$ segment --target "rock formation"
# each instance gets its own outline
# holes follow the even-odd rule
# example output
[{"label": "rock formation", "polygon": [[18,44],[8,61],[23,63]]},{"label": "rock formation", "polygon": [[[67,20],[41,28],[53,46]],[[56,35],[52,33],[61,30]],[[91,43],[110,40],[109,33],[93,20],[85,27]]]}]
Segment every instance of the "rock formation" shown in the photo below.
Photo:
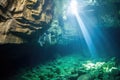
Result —
[{"label": "rock formation", "polygon": [[[66,39],[66,35],[70,35],[70,39],[72,39],[71,36],[70,31],[72,34],[76,34],[72,36],[74,36],[78,33],[74,33],[76,28],[70,25],[70,20],[73,22],[70,15],[71,15],[71,8],[69,12],[70,4],[70,0],[0,0],[0,44],[11,43],[27,43],[25,42],[32,43],[37,42],[41,39],[41,35],[44,33],[46,33],[45,31],[49,28],[52,21],[57,20],[59,24],[57,28],[59,28],[59,26],[61,26],[60,28],[62,28],[64,33],[66,33],[68,34],[64,34]],[[94,27],[115,27],[120,26],[120,5],[119,7],[120,1],[118,0],[114,1],[108,0],[104,1],[96,0],[87,0],[83,1],[77,0],[79,4],[78,9],[78,13],[86,16],[87,14],[88,22],[92,21],[95,23],[91,25]],[[81,5],[84,7],[82,11],[81,8],[80,3],[85,3],[85,5]],[[91,26],[90,22],[86,24],[90,26]],[[58,33],[57,29],[56,30]],[[54,16],[53,14],[54,12]],[[47,35],[48,37],[48,34]],[[67,40],[68,42],[68,39]]]},{"label": "rock formation", "polygon": [[32,42],[37,42],[37,41],[41,34],[47,30],[50,26],[49,25],[51,22],[53,15],[53,11],[54,5],[52,0],[0,0],[0,44],[13,43],[17,43],[17,44],[21,43]]}]

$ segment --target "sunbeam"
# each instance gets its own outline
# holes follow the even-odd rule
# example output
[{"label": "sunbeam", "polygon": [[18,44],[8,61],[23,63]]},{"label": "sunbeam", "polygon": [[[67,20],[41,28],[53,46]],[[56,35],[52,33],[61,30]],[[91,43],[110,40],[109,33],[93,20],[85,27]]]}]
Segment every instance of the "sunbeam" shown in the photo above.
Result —
[{"label": "sunbeam", "polygon": [[76,19],[78,23],[83,36],[89,50],[90,54],[90,55],[92,58],[96,58],[97,57],[96,50],[91,37],[90,34],[87,29],[84,23],[79,14],[79,12],[77,12],[77,1],[76,0],[72,0],[71,3],[72,4],[71,7],[72,10],[71,10],[73,14],[74,14]]},{"label": "sunbeam", "polygon": [[87,30],[84,24],[84,23],[81,18],[78,14],[75,14],[75,16],[79,25],[79,26],[81,30],[86,43],[90,52],[92,58],[93,56],[93,58],[96,57],[97,57],[96,52],[96,50],[91,38],[88,31]]}]

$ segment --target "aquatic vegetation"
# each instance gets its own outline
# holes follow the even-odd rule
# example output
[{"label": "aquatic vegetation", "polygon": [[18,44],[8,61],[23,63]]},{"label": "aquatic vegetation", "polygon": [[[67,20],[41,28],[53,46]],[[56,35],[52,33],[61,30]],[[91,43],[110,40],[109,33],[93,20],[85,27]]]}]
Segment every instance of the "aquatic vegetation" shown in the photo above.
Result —
[{"label": "aquatic vegetation", "polygon": [[73,56],[68,56],[59,58],[54,61],[49,62],[43,65],[39,65],[36,67],[21,74],[16,76],[15,79],[16,80],[102,80],[100,79],[105,80],[119,80],[120,78],[119,76],[120,72],[120,67],[116,65],[114,58],[110,59],[112,60],[106,61],[92,60],[90,59],[86,60],[81,57],[75,56],[71,55]]},{"label": "aquatic vegetation", "polygon": [[108,71],[108,73],[113,71],[111,70],[117,69],[119,68],[115,67],[115,63],[116,64],[114,60],[116,58],[112,58],[110,61],[106,62],[98,62],[94,63],[90,61],[87,61],[87,63],[82,65],[84,66],[86,70],[96,70],[100,69],[104,72],[107,73]]},{"label": "aquatic vegetation", "polygon": [[[114,60],[115,58],[113,57],[112,59],[106,62],[96,62],[96,63],[93,63],[89,61],[89,62],[87,61],[86,64],[83,64],[84,67],[84,66],[86,71],[88,71],[88,72],[92,77],[97,79],[97,78],[101,78],[102,80],[108,80],[109,78],[110,80],[117,80],[115,78],[113,79],[114,76],[113,75],[114,75],[114,70],[115,72],[120,72],[120,71],[118,67],[116,67],[116,63],[115,63],[115,60]],[[115,74],[118,74],[118,73],[115,73]],[[111,75],[111,78],[110,78]],[[112,79],[111,79],[112,78]]]}]

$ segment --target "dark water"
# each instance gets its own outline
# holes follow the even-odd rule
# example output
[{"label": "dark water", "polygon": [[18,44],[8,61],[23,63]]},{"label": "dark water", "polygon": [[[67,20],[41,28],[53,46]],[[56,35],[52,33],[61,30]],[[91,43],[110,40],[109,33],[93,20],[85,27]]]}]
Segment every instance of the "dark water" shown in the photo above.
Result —
[{"label": "dark water", "polygon": [[[48,47],[40,47],[39,44],[18,44],[20,45],[12,44],[0,45],[0,64],[1,68],[0,69],[0,73],[3,73],[0,76],[1,79],[0,80],[5,80],[2,78],[7,78],[14,75],[22,68],[29,67],[33,67],[37,65],[37,64],[41,64],[52,60],[56,59],[56,56],[60,55],[61,56],[65,56],[74,53],[81,54],[86,57],[90,57],[85,54],[83,54],[82,48],[79,42],[80,42],[79,40],[74,42],[74,41],[69,44],[65,45],[56,45]],[[103,28],[102,31],[106,33],[108,38],[109,38],[109,43],[110,45],[107,49],[106,46],[104,46],[97,51],[98,53],[101,57],[103,56],[107,58],[107,57],[114,56],[119,58],[120,56],[120,28]]]}]

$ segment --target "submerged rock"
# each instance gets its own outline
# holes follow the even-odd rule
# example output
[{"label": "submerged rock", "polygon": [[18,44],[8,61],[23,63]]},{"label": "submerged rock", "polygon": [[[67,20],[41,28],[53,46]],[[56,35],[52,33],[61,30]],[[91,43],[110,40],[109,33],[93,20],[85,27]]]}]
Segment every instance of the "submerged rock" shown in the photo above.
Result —
[{"label": "submerged rock", "polygon": [[89,74],[83,74],[85,75],[81,75],[80,78],[79,76],[77,80],[92,80],[91,77],[91,75]]},{"label": "submerged rock", "polygon": [[37,42],[38,39],[42,33],[46,31],[50,26],[49,26],[51,22],[53,14],[53,1],[51,0],[1,0],[0,3],[0,36],[1,36],[0,40],[0,44],[9,43],[20,43],[33,42]]}]

